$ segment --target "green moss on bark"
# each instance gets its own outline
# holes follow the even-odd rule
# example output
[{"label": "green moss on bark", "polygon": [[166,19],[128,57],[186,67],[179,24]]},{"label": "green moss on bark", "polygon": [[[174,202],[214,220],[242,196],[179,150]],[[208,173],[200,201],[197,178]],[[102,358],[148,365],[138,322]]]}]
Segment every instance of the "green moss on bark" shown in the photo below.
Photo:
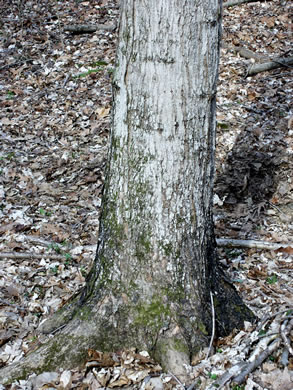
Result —
[{"label": "green moss on bark", "polygon": [[164,324],[170,320],[171,314],[170,305],[162,303],[162,297],[154,297],[150,303],[140,303],[135,307],[137,314],[135,315],[134,324],[136,326],[142,326],[146,328],[152,328],[156,331],[159,331],[164,325]]}]

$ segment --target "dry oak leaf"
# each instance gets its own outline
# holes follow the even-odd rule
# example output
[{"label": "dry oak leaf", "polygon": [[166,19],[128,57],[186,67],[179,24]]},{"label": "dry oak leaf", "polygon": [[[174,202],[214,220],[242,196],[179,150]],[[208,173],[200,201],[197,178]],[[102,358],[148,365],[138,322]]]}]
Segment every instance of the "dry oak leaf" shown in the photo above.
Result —
[{"label": "dry oak leaf", "polygon": [[272,390],[292,390],[293,388],[293,372],[288,370],[287,366],[284,370],[282,370],[278,369],[266,374],[267,373],[261,373],[260,376],[261,379],[263,384],[267,387]]},{"label": "dry oak leaf", "polygon": [[89,368],[94,366],[103,367],[112,367],[118,364],[118,359],[113,359],[114,354],[110,353],[105,353],[91,349],[90,350],[89,348],[88,353],[89,358],[86,364],[86,367]]},{"label": "dry oak leaf", "polygon": [[104,117],[108,116],[108,115],[110,111],[110,107],[100,107],[102,108],[98,108],[96,111],[98,115],[100,118],[104,118]]}]

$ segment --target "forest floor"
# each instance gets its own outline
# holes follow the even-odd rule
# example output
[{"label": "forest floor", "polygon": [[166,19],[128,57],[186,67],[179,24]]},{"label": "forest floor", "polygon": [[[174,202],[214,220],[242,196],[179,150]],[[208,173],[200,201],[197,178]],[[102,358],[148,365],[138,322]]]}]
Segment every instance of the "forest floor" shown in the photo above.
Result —
[{"label": "forest floor", "polygon": [[[99,227],[99,215],[110,124],[111,80],[115,64],[116,27],[119,11],[115,0],[74,1],[2,0],[0,11],[0,138],[0,365],[4,366],[20,359],[39,345],[38,324],[66,303],[84,284],[86,275],[94,258]],[[249,72],[254,64],[281,57],[292,57],[292,2],[284,0],[275,0],[226,7],[223,13],[223,37],[218,95],[218,113],[215,198],[215,224],[217,238],[255,240],[282,244],[280,249],[234,248],[220,247],[218,257],[246,303],[260,319],[256,325],[246,324],[245,329],[215,343],[211,356],[206,358],[206,350],[194,359],[192,367],[185,367],[190,378],[189,389],[221,388],[239,390],[246,389],[293,390],[292,312],[293,308],[292,244],[293,240],[293,80],[292,65],[250,76]],[[81,368],[36,376],[0,389],[78,389],[119,388],[156,389],[187,388],[169,373],[153,375],[157,367],[128,351],[120,366],[110,367]],[[65,31],[67,26],[86,23],[107,25],[90,34],[75,34]],[[239,51],[242,46],[259,56],[254,59],[244,58]],[[244,372],[244,381],[232,384],[230,379]],[[258,361],[253,370],[244,365],[249,359]],[[262,351],[266,352],[266,359],[259,358]]]}]

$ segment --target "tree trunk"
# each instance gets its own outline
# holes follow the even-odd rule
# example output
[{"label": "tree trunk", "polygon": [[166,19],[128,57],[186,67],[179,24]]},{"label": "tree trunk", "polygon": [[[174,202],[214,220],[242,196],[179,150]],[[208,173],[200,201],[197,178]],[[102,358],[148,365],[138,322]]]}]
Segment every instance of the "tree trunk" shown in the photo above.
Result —
[{"label": "tree trunk", "polygon": [[78,297],[42,328],[45,333],[65,325],[60,333],[14,369],[14,376],[21,376],[36,366],[38,371],[51,370],[60,365],[64,368],[76,365],[84,359],[87,348],[112,351],[130,347],[146,349],[174,374],[183,375],[183,363],[188,363],[193,354],[208,343],[212,328],[210,291],[213,291],[218,334],[226,334],[236,326],[242,326],[243,320],[253,318],[229,283],[224,280],[216,262],[212,218],[212,192],[215,139],[215,108],[219,50],[220,10],[217,0],[153,0],[145,1],[125,0],[122,4],[116,74],[114,84],[113,123],[108,171],[103,197],[98,248],[94,266],[88,276],[86,287]]}]

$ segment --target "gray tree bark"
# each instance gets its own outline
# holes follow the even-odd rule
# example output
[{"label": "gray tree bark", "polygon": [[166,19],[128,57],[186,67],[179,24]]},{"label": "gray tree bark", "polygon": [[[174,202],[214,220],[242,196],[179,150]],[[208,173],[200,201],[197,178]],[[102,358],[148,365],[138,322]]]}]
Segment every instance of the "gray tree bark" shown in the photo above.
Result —
[{"label": "gray tree bark", "polygon": [[226,334],[236,326],[241,326],[244,319],[253,319],[252,315],[243,304],[230,283],[224,280],[216,262],[212,218],[212,189],[214,162],[216,89],[219,53],[220,11],[218,0],[152,0],[144,1],[126,0],[122,3],[117,61],[117,71],[114,82],[113,122],[107,179],[104,191],[98,248],[95,263],[87,279],[87,285],[81,294],[42,327],[44,334],[63,329],[22,363],[1,371],[0,376],[19,377],[33,369],[38,372],[59,367],[67,368],[78,364],[85,359],[87,348],[112,351],[133,347],[146,349],[168,369],[179,376],[184,374],[183,363],[189,363],[191,356],[208,343],[212,328],[210,290],[214,296],[218,334]]}]

